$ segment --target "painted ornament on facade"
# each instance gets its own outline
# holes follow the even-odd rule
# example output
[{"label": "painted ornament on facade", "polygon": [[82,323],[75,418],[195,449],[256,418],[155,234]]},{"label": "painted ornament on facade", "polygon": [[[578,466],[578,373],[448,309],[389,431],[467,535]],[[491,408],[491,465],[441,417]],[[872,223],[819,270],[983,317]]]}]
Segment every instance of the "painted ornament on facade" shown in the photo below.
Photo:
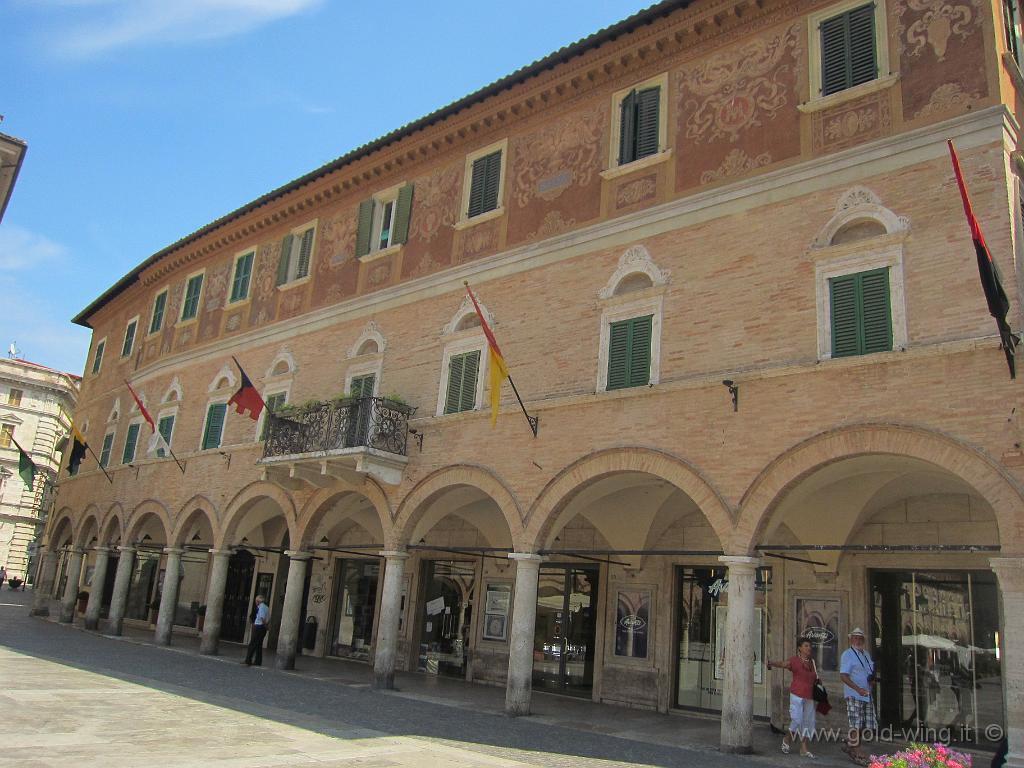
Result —
[{"label": "painted ornament on facade", "polygon": [[656,175],[652,174],[621,185],[616,191],[616,208],[618,209],[654,198],[656,194]]},{"label": "painted ornament on facade", "polygon": [[424,179],[415,180],[415,204],[412,210],[409,233],[410,240],[417,240],[429,243],[441,227],[451,227],[455,224],[462,178],[461,168],[452,166]]},{"label": "painted ornament on facade", "polygon": [[980,94],[966,92],[959,83],[947,83],[940,86],[933,92],[927,104],[914,115],[915,119],[941,115],[951,112],[962,112],[969,108],[972,103],[982,98]]},{"label": "painted ornament on facade", "polygon": [[974,28],[981,26],[980,0],[969,0],[959,3],[942,0],[901,0],[894,5],[894,12],[897,19],[897,30],[900,54],[907,54],[913,57],[919,56],[926,46],[930,47],[939,62],[944,60],[949,42],[955,35],[964,41]]},{"label": "painted ornament on facade", "polygon": [[766,152],[751,157],[741,149],[736,148],[729,151],[722,163],[717,169],[705,171],[701,174],[700,181],[703,185],[743,175],[749,172],[771,164],[771,154]]},{"label": "painted ornament on facade", "polygon": [[209,313],[222,308],[225,300],[228,277],[228,272],[232,266],[228,264],[224,264],[214,269],[210,270],[206,295],[205,308],[206,312]]},{"label": "painted ornament on facade", "polygon": [[592,181],[600,167],[599,152],[601,128],[608,120],[605,108],[594,108],[585,112],[568,116],[533,134],[514,140],[511,148],[513,189],[512,196],[519,208],[526,207],[535,197],[551,202],[571,187],[584,187]]},{"label": "painted ornament on facade", "polygon": [[688,115],[686,123],[686,138],[701,142],[710,142],[724,138],[735,142],[743,130],[763,126],[763,120],[772,118],[795,97],[796,63],[803,54],[801,25],[795,24],[773,37],[753,40],[742,46],[715,54],[691,70],[684,70],[679,73],[679,111]]},{"label": "painted ornament on facade", "polygon": [[319,249],[323,256],[320,261],[319,272],[325,272],[330,269],[342,266],[354,256],[357,225],[357,212],[353,209],[348,211],[338,213],[324,221],[321,228]]},{"label": "painted ornament on facade", "polygon": [[527,239],[541,239],[561,233],[572,227],[576,224],[576,219],[572,217],[566,219],[560,211],[555,210],[547,213],[537,230],[527,235]]}]

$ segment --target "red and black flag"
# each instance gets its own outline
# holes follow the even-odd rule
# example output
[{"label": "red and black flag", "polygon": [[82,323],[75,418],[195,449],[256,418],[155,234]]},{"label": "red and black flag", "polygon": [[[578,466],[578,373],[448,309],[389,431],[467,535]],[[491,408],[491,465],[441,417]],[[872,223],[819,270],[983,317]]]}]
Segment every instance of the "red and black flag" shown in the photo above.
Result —
[{"label": "red and black flag", "polygon": [[139,409],[141,414],[150,427],[152,432],[156,433],[156,427],[155,422],[143,403],[139,396],[127,380],[125,380],[125,383],[136,404]]},{"label": "red and black flag", "polygon": [[1021,337],[1013,333],[1006,319],[1010,306],[1008,297],[1002,285],[999,270],[992,257],[972,208],[955,149],[951,140],[948,144],[956,179],[960,192],[975,248],[980,278],[990,313],[996,321],[1002,348],[1006,357],[1011,379],[1015,378],[1015,351]]},{"label": "red and black flag", "polygon": [[237,413],[242,414],[248,409],[249,415],[254,421],[258,420],[260,414],[266,405],[262,397],[238,362],[236,358],[232,357],[240,372],[241,378],[241,386],[229,400],[227,404],[235,404]]}]

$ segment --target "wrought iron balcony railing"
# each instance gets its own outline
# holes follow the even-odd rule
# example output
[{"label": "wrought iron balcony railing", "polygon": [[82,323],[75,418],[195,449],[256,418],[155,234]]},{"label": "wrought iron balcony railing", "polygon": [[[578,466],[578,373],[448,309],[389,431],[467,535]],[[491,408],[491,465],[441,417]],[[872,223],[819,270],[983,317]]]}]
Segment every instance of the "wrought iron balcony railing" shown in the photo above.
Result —
[{"label": "wrought iron balcony railing", "polygon": [[415,409],[392,400],[376,397],[363,397],[327,401],[269,416],[264,445],[264,458],[325,452],[358,447],[371,448],[403,456],[407,455],[408,421]]}]

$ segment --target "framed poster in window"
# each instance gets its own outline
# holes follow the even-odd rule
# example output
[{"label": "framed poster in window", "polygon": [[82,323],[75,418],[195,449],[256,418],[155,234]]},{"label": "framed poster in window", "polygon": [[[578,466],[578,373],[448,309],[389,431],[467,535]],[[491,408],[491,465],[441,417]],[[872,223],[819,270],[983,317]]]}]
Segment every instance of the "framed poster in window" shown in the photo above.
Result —
[{"label": "framed poster in window", "polygon": [[615,635],[615,656],[637,659],[647,659],[650,631],[651,592],[646,590],[621,589],[617,591]]},{"label": "framed poster in window", "polygon": [[798,636],[806,637],[811,641],[813,654],[819,671],[838,671],[841,604],[840,598],[834,597],[797,596],[795,600],[795,624]]},{"label": "framed poster in window", "polygon": [[[714,606],[715,615],[714,630],[715,663],[714,670],[714,679],[723,680],[726,656],[726,626],[729,606],[720,604]],[[756,617],[756,629],[753,660],[754,670],[754,682],[757,686],[763,683],[764,673],[763,657],[764,639],[764,609],[757,607],[755,611]]]},{"label": "framed poster in window", "polygon": [[508,617],[511,601],[511,584],[505,583],[487,582],[485,591],[484,614],[482,636],[484,640],[506,641],[508,628]]}]

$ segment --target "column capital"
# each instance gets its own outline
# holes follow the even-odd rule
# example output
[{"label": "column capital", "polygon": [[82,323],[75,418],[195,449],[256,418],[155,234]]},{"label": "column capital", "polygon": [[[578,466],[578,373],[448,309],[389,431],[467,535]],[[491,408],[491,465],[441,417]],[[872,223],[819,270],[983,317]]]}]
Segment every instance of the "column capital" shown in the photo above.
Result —
[{"label": "column capital", "polygon": [[314,556],[312,552],[301,550],[285,550],[284,554],[292,560],[297,560],[302,561],[310,559]]},{"label": "column capital", "polygon": [[119,552],[128,554],[129,553],[135,554],[136,550],[136,547],[129,545],[120,545],[116,547]]},{"label": "column capital", "polygon": [[408,558],[409,556],[408,552],[401,550],[384,550],[377,553],[388,560],[403,560]]},{"label": "column capital", "polygon": [[546,559],[539,554],[526,552],[508,552],[508,558],[515,561],[517,565],[522,564],[530,564],[538,566]]},{"label": "column capital", "polygon": [[742,555],[723,555],[718,557],[719,562],[728,567],[730,571],[742,572],[747,570],[752,574],[761,563],[761,558]]},{"label": "column capital", "polygon": [[76,547],[69,548],[69,554],[74,555],[84,556],[87,550],[83,547]]},{"label": "column capital", "polygon": [[113,548],[108,546],[102,545],[97,545],[94,549],[97,555],[101,553],[109,554]]},{"label": "column capital", "polygon": [[164,554],[171,555],[175,554],[180,555],[184,552],[184,549],[179,547],[166,547],[162,550]]},{"label": "column capital", "polygon": [[234,554],[235,550],[231,548],[226,548],[224,549],[211,549],[207,552],[211,555],[216,556],[229,556]]}]

